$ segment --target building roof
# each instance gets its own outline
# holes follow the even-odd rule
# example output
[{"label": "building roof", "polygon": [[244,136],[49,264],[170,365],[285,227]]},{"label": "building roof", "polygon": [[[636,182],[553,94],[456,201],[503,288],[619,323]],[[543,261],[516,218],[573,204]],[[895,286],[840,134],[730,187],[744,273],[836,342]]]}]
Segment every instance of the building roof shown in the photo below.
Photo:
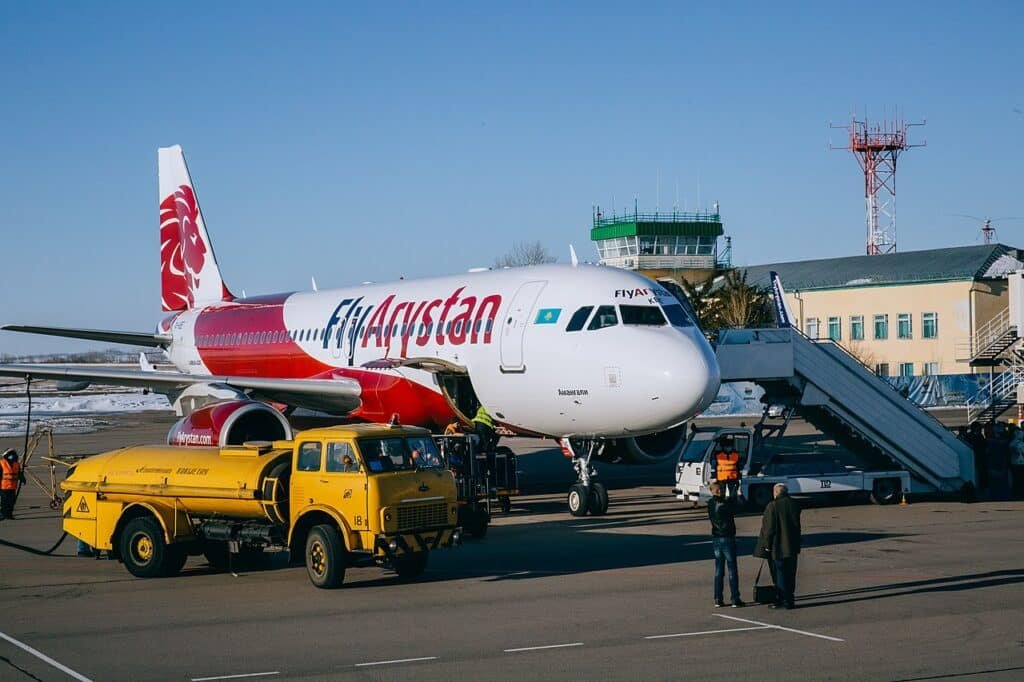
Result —
[{"label": "building roof", "polygon": [[967,280],[1001,279],[1018,269],[1024,269],[1024,251],[1001,244],[989,244],[963,247],[955,247],[881,255],[871,255],[767,264],[740,268],[746,271],[748,284],[760,287],[770,288],[770,271],[776,271],[787,291]]},{"label": "building roof", "polygon": [[594,217],[591,233],[591,241],[637,236],[704,236],[717,237],[723,235],[724,231],[719,213],[684,213],[675,212],[664,214],[641,214],[637,213],[607,218]]}]

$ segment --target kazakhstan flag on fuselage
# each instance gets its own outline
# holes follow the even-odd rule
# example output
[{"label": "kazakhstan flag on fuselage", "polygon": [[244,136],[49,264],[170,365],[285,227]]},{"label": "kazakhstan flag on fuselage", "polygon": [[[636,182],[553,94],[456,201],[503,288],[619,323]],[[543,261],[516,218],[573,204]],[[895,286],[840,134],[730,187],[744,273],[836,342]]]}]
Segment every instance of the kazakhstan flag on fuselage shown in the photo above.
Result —
[{"label": "kazakhstan flag on fuselage", "polygon": [[539,310],[535,320],[535,324],[553,324],[557,323],[561,310],[560,308],[546,308]]}]

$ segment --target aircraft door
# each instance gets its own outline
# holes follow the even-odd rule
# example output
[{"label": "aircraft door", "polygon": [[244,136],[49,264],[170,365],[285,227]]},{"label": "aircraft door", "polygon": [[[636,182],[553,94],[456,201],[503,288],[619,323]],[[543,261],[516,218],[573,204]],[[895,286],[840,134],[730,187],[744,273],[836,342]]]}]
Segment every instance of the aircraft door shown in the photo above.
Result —
[{"label": "aircraft door", "polygon": [[546,285],[547,281],[531,281],[523,284],[514,295],[505,318],[500,342],[501,368],[502,372],[525,372],[523,353],[523,345],[525,330],[528,324],[536,301],[541,291]]}]

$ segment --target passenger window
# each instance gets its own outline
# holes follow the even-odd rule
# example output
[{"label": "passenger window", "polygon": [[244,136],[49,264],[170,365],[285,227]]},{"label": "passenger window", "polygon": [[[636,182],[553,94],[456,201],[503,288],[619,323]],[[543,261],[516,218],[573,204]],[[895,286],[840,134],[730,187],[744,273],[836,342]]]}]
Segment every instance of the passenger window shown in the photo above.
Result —
[{"label": "passenger window", "polygon": [[588,317],[593,309],[593,306],[585,306],[578,309],[571,318],[566,328],[566,332],[573,332],[581,330],[585,324]]},{"label": "passenger window", "polygon": [[321,444],[318,442],[308,442],[300,445],[299,453],[296,467],[298,471],[319,471],[321,458]]},{"label": "passenger window", "polygon": [[589,330],[594,330],[614,326],[618,323],[617,315],[614,306],[599,306],[593,318],[587,328]]},{"label": "passenger window", "polygon": [[659,308],[655,306],[644,306],[622,305],[620,307],[623,325],[656,326],[663,326],[666,324],[664,316]]},{"label": "passenger window", "polygon": [[362,470],[350,444],[346,442],[333,442],[327,444],[327,457],[326,468],[327,472],[357,473]]}]

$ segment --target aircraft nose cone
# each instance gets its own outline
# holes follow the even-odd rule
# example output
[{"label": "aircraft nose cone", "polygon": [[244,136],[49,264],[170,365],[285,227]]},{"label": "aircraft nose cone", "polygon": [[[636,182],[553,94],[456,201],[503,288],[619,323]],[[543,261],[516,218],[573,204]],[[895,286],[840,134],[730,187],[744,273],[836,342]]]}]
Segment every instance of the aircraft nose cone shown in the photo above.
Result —
[{"label": "aircraft nose cone", "polygon": [[720,372],[716,357],[710,345],[699,332],[694,330],[673,337],[663,352],[650,359],[654,372],[650,398],[661,423],[661,428],[667,428],[683,422],[703,412],[716,397],[720,386]]}]

